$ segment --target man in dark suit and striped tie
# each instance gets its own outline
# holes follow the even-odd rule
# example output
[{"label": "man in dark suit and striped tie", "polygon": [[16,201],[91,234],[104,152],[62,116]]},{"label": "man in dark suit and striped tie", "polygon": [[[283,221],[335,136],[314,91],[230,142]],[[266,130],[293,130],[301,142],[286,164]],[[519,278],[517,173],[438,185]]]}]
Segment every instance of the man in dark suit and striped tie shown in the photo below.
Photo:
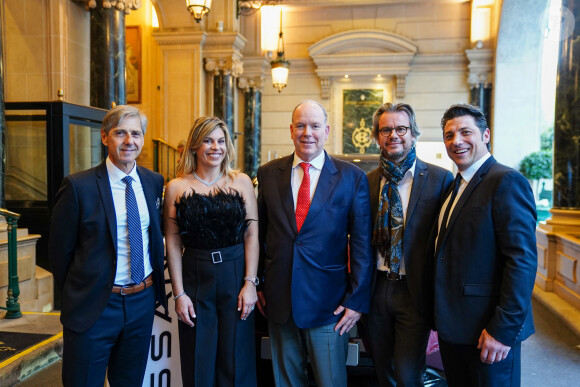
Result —
[{"label": "man in dark suit and striped tie", "polygon": [[52,217],[49,239],[49,258],[56,283],[62,294],[61,321],[63,325],[63,386],[103,386],[106,372],[111,386],[141,386],[146,366],[156,301],[166,307],[163,267],[164,254],[160,218],[163,179],[161,175],[138,166],[135,160],[143,147],[147,118],[135,107],[122,105],[114,108],[104,118],[101,133],[102,142],[108,149],[108,158],[97,167],[65,177],[57,195]]}]

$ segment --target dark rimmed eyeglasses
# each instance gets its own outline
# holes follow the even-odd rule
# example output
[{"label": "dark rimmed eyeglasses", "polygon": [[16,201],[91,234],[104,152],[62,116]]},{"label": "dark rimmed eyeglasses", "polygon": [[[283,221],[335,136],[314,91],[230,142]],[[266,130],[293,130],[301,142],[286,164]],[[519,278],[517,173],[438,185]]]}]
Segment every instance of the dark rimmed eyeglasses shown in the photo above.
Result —
[{"label": "dark rimmed eyeglasses", "polygon": [[386,137],[390,136],[394,130],[396,134],[400,136],[404,136],[410,128],[406,126],[398,126],[395,128],[386,127],[378,129],[381,136]]}]

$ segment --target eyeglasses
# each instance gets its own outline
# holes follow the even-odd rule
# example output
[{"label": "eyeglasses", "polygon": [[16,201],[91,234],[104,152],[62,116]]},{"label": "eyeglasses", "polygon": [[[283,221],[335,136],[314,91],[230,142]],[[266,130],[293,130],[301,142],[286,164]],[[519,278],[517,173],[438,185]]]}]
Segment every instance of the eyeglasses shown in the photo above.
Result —
[{"label": "eyeglasses", "polygon": [[396,128],[392,128],[386,127],[379,129],[379,132],[381,136],[386,137],[390,136],[394,130],[398,136],[404,136],[410,128],[406,126],[397,126]]}]

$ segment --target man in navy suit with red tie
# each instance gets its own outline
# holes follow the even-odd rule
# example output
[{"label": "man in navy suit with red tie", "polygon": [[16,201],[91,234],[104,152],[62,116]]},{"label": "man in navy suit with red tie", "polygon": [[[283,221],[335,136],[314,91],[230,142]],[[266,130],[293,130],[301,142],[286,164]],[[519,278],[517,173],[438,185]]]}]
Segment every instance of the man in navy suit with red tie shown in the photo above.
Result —
[{"label": "man in navy suit with red tie", "polygon": [[440,349],[448,383],[450,387],[476,386],[519,386],[521,370],[521,342],[534,332],[531,302],[537,263],[535,202],[529,182],[518,172],[497,162],[489,152],[490,132],[484,115],[479,108],[470,105],[460,104],[451,106],[444,114],[441,123],[447,153],[457,166],[458,172],[453,191],[448,194],[439,214],[435,259],[434,317],[439,336]]},{"label": "man in navy suit with red tie", "polygon": [[56,283],[62,294],[61,321],[63,325],[63,386],[103,386],[106,372],[111,387],[141,386],[146,366],[156,301],[166,307],[163,260],[164,250],[160,222],[163,176],[138,166],[135,161],[143,146],[147,119],[137,108],[121,105],[111,110],[103,120],[101,135],[102,142],[108,149],[108,158],[97,167],[65,177],[58,193],[53,211],[49,240],[49,258]]},{"label": "man in navy suit with red tie", "polygon": [[[309,359],[318,387],[347,387],[346,358],[348,342],[348,332],[369,308],[372,270],[371,224],[368,181],[363,171],[351,164],[329,157],[323,148],[329,133],[326,111],[320,104],[311,99],[298,104],[293,113],[290,133],[296,150],[292,155],[270,162],[257,170],[260,242],[260,263],[264,270],[264,291],[258,293],[260,309],[266,312],[269,322],[274,377],[276,386],[305,386],[309,385],[306,366]],[[350,246],[350,274],[347,261]]]}]

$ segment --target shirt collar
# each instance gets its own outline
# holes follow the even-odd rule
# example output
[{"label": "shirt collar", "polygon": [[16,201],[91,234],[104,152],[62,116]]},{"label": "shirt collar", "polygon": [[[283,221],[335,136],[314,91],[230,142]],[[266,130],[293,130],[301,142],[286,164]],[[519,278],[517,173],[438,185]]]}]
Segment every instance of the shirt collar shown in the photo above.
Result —
[{"label": "shirt collar", "polygon": [[462,177],[462,179],[466,181],[468,184],[475,174],[479,169],[491,155],[488,151],[487,153],[465,170],[460,172]]},{"label": "shirt collar", "polygon": [[131,176],[134,181],[139,181],[137,172],[136,161],[131,171],[128,175],[126,174],[117,167],[114,164],[107,156],[106,161],[107,172],[112,183],[117,183],[127,176]]},{"label": "shirt collar", "polygon": [[[321,170],[324,164],[326,155],[324,151],[321,152],[321,153],[308,163],[315,168],[319,170]],[[300,163],[305,162],[300,157],[299,158],[295,152],[294,154],[294,158],[293,162],[292,167],[293,168],[297,167]]]}]

